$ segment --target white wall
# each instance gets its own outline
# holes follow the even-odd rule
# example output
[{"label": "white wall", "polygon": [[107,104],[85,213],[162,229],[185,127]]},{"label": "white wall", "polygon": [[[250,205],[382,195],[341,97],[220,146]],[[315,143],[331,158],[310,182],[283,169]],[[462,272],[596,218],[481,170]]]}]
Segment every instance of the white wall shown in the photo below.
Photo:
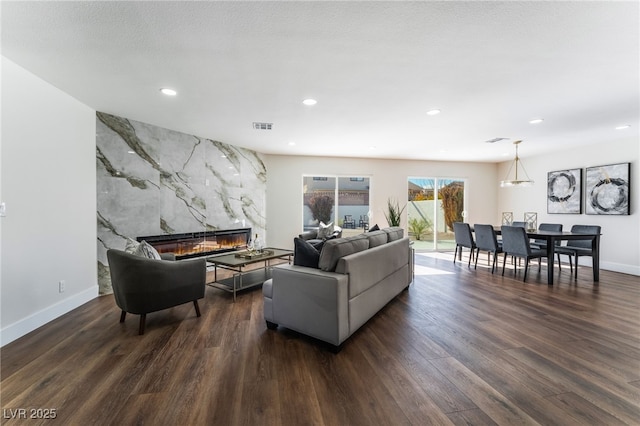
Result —
[{"label": "white wall", "polygon": [[[302,175],[328,175],[367,176],[371,178],[370,202],[373,215],[370,225],[388,226],[383,214],[389,197],[397,200],[402,207],[407,201],[407,178],[412,177],[447,177],[467,179],[466,193],[467,223],[499,223],[499,216],[497,205],[497,187],[498,177],[496,164],[440,162],[400,160],[382,160],[347,158],[264,155],[267,172],[266,214],[267,218],[267,245],[285,248],[293,248],[293,238],[302,231]],[[406,228],[406,210],[402,225]]]},{"label": "white wall", "polygon": [[[562,223],[565,230],[569,230],[573,224],[590,224],[602,226],[601,249],[601,268],[640,276],[640,224],[638,208],[640,196],[639,141],[632,138],[624,139],[615,134],[618,138],[598,144],[565,151],[557,152],[552,155],[533,157],[520,157],[530,177],[536,183],[530,188],[499,188],[499,211],[513,211],[515,220],[523,220],[524,212],[537,212],[538,224],[543,222]],[[584,169],[588,167],[626,162],[631,162],[630,202],[631,216],[590,215],[580,214],[547,214],[546,193],[547,172],[578,168],[583,168],[583,183],[585,178]],[[500,163],[499,172],[500,179],[504,178],[508,170],[510,162]],[[581,258],[581,264],[590,265],[591,258]],[[584,188],[583,190],[583,212],[584,210]],[[521,149],[520,154],[525,150]]]},{"label": "white wall", "polygon": [[[97,296],[96,237],[96,220],[95,111],[35,76],[2,56],[2,143],[0,199],[7,204],[7,216],[0,218],[2,236],[0,254],[1,346],[11,341]],[[66,288],[63,294],[59,292],[59,280],[65,280]]]}]

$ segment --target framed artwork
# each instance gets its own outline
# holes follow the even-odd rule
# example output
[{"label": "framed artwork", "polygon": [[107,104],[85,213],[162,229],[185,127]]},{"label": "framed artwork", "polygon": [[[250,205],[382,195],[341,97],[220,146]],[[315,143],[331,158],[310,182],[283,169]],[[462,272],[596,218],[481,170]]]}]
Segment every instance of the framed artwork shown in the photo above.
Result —
[{"label": "framed artwork", "polygon": [[629,195],[630,173],[630,163],[619,163],[610,165],[591,167],[586,169],[586,197],[585,210],[586,214],[601,215],[630,215]]},{"label": "framed artwork", "polygon": [[582,168],[556,171],[549,172],[547,180],[547,213],[554,214],[578,214],[582,213]]}]

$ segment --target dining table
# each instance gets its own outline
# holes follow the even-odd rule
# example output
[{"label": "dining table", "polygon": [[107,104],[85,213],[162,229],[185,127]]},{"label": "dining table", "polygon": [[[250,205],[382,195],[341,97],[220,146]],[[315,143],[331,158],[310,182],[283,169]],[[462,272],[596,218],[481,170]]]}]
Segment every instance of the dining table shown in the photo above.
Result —
[{"label": "dining table", "polygon": [[[578,240],[591,240],[592,248],[592,259],[593,281],[599,283],[599,259],[600,233],[580,233],[565,231],[549,231],[536,229],[532,230],[525,229],[528,237],[534,239],[542,239],[546,241],[547,257],[547,279],[548,285],[553,285],[554,281],[554,263],[556,243],[563,241]],[[496,234],[501,235],[500,227],[495,227]]]}]

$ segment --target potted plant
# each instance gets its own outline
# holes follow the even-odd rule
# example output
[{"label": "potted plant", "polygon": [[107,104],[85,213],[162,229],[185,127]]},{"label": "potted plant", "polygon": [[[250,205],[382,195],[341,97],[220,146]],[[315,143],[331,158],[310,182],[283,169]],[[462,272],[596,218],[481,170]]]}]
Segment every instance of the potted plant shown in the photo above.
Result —
[{"label": "potted plant", "polygon": [[384,212],[385,218],[390,226],[400,226],[402,214],[406,206],[406,205],[401,208],[396,200],[388,199],[387,212]]}]

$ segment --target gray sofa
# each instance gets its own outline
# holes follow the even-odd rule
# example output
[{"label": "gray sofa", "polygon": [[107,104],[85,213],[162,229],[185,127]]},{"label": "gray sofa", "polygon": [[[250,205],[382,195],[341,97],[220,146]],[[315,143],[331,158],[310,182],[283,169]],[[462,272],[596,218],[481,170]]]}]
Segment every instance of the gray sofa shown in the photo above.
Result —
[{"label": "gray sofa", "polygon": [[274,329],[279,325],[326,342],[336,351],[340,350],[342,343],[412,282],[412,263],[409,241],[402,228],[394,227],[345,238],[332,239],[325,242],[320,253],[318,268],[285,264],[273,267],[272,278],[263,284],[264,316],[269,329]]}]

